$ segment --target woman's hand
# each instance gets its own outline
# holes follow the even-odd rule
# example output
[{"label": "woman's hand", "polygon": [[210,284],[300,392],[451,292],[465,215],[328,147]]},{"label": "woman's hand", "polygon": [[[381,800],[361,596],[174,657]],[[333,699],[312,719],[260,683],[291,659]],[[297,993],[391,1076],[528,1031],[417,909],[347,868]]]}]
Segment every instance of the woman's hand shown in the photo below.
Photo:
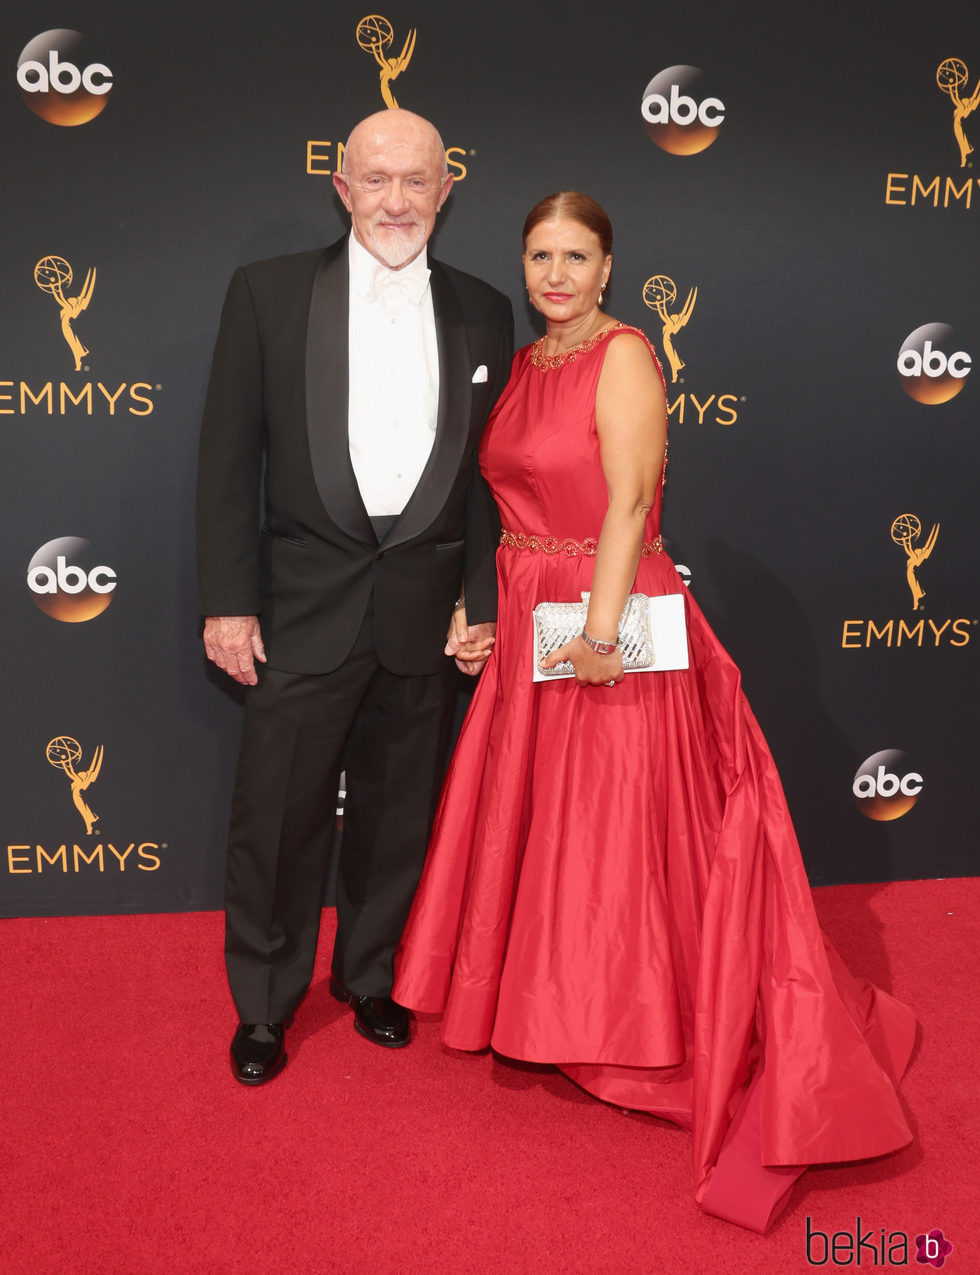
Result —
[{"label": "woman's hand", "polygon": [[461,601],[456,604],[447,635],[447,642],[444,652],[447,656],[452,656],[461,672],[475,677],[489,658],[495,639],[496,623],[467,624],[465,604]]},{"label": "woman's hand", "polygon": [[558,649],[541,661],[541,668],[552,668],[566,660],[571,662],[575,671],[575,678],[579,685],[588,686],[596,686],[616,684],[622,681],[624,677],[621,654],[619,650],[607,655],[597,654],[582,638],[578,636]]}]

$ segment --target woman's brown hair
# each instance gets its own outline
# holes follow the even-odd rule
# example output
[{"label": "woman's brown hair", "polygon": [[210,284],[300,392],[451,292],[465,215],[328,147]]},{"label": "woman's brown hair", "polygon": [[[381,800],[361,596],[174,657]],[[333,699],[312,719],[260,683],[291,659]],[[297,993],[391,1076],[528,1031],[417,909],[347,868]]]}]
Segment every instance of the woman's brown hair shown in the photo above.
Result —
[{"label": "woman's brown hair", "polygon": [[528,214],[523,229],[523,240],[525,247],[530,233],[540,222],[560,218],[567,218],[581,223],[598,237],[604,255],[611,254],[613,237],[611,223],[603,208],[587,194],[575,191],[560,191],[546,197],[537,203]]}]

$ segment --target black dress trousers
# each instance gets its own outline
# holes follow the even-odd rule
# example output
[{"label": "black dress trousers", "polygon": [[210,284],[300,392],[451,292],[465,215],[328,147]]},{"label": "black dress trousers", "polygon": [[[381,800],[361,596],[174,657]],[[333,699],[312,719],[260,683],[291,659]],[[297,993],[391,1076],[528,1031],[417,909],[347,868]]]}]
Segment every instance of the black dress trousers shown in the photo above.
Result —
[{"label": "black dress trousers", "polygon": [[369,606],[354,648],[340,669],[325,675],[296,674],[258,665],[258,683],[247,694],[230,824],[226,886],[226,962],[230,987],[241,1022],[282,1022],[295,1010],[311,982],[331,846],[340,771],[346,770],[347,790],[337,889],[338,926],[332,965],[334,976],[354,994],[372,996],[391,994],[393,958],[419,879],[447,757],[455,693],[453,663],[433,676],[397,676],[382,667],[375,651],[373,606]]}]

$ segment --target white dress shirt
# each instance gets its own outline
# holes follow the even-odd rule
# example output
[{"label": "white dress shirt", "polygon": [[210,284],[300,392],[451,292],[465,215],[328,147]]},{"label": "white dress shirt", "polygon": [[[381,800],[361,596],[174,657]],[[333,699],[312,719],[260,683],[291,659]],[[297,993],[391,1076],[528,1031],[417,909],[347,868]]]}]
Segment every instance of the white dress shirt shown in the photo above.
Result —
[{"label": "white dress shirt", "polygon": [[439,385],[438,355],[433,308],[425,247],[414,261],[396,272],[381,264],[350,235],[349,242],[350,295],[349,306],[349,448],[353,468],[367,512],[371,517],[400,514],[414,491],[433,447],[437,420]]}]

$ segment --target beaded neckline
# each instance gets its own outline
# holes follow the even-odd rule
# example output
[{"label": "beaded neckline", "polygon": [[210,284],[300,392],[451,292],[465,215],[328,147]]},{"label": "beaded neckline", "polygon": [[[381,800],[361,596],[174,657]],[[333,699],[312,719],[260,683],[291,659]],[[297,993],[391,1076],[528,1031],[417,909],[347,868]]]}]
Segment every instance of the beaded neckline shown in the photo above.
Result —
[{"label": "beaded neckline", "polygon": [[601,330],[585,340],[567,349],[550,356],[543,354],[543,346],[547,336],[540,337],[531,347],[530,360],[533,366],[543,371],[555,370],[567,363],[573,362],[580,356],[588,353],[601,341],[610,335],[621,330],[631,328],[627,323],[619,322],[612,326]]}]

